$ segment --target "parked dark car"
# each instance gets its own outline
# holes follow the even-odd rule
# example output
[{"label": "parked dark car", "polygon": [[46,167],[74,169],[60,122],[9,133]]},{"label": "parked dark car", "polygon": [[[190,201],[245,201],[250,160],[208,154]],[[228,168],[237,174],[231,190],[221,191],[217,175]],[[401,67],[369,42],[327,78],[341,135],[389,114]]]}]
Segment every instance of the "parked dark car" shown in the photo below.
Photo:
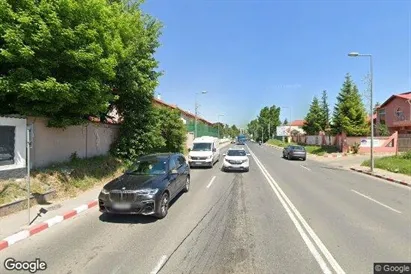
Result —
[{"label": "parked dark car", "polygon": [[103,188],[98,198],[100,211],[104,213],[115,214],[132,214],[153,215],[160,219],[165,217],[168,212],[169,202],[177,196],[181,191],[188,192],[190,187],[190,169],[184,156],[178,153],[169,153],[165,154],[155,154],[144,156],[139,158],[129,171],[126,172],[121,176],[106,184]]},{"label": "parked dark car", "polygon": [[306,151],[304,147],[302,146],[291,145],[283,149],[283,158],[285,158],[289,160],[296,159],[302,159],[304,162],[306,159]]}]

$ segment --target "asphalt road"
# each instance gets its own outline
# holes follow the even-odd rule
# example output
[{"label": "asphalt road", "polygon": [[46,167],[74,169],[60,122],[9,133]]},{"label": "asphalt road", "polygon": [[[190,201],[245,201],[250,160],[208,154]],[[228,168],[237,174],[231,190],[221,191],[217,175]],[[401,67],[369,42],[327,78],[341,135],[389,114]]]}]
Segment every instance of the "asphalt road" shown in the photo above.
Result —
[{"label": "asphalt road", "polygon": [[[168,215],[163,221],[145,216],[123,216],[107,218],[95,208],[10,247],[0,253],[0,262],[9,257],[22,261],[31,261],[37,258],[47,262],[49,268],[42,273],[228,273],[372,273],[373,262],[411,262],[411,193],[410,188],[392,184],[313,161],[288,161],[281,158],[281,152],[271,148],[249,143],[251,166],[249,173],[224,173],[220,171],[221,162],[212,169],[193,169],[190,193],[181,195],[171,207]],[[0,273],[7,273],[1,265]]]}]

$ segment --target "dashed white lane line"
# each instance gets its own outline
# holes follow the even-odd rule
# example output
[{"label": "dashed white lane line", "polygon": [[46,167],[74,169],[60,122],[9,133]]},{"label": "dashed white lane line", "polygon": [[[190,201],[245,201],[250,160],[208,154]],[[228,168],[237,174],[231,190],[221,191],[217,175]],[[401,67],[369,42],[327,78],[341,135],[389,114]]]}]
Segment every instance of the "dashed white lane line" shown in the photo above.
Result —
[{"label": "dashed white lane line", "polygon": [[167,255],[163,255],[158,262],[156,266],[150,273],[153,274],[157,274],[158,272],[166,261],[167,259]]},{"label": "dashed white lane line", "polygon": [[395,209],[376,200],[370,197],[355,190],[352,189],[350,190],[357,194],[376,203],[380,205],[397,213],[401,214],[402,212]]},{"label": "dashed white lane line", "polygon": [[208,189],[212,184],[216,178],[216,176],[213,176],[213,177],[207,186]]},{"label": "dashed white lane line", "polygon": [[309,171],[310,171],[312,170],[307,167],[302,165],[301,166],[300,164],[301,167]]},{"label": "dashed white lane line", "polygon": [[[256,156],[247,146],[251,155],[254,159],[257,165],[260,169],[264,176],[283,206],[292,221],[312,254],[318,263],[324,274],[331,274],[332,272],[328,266],[326,260],[331,266],[337,274],[345,274],[345,272],[338,263],[313,230],[308,224],[286,195],[278,184],[273,178]],[[307,233],[311,236],[312,240],[310,238]],[[324,261],[323,255],[326,259]],[[321,252],[323,256],[319,253]]]}]

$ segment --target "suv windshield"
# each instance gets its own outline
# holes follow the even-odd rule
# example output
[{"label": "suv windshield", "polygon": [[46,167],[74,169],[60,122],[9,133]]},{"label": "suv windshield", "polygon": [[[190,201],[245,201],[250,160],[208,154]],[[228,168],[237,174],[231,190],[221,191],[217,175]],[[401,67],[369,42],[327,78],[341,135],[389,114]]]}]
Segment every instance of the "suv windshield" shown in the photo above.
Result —
[{"label": "suv windshield", "polygon": [[228,156],[246,156],[246,152],[243,150],[228,150],[227,155]]},{"label": "suv windshield", "polygon": [[128,172],[127,170],[127,174],[146,175],[157,175],[164,174],[166,173],[167,159],[165,158],[152,158],[150,159],[143,159],[139,161],[136,162]]},{"label": "suv windshield", "polygon": [[194,143],[192,151],[211,151],[211,143]]}]

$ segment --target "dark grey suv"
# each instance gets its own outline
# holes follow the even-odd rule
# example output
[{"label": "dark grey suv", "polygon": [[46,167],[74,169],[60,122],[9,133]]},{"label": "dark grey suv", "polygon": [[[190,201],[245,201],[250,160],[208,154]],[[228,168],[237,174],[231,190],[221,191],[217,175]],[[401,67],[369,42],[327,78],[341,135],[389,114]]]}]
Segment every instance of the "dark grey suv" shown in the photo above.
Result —
[{"label": "dark grey suv", "polygon": [[98,198],[100,211],[104,213],[115,214],[134,214],[153,215],[159,218],[164,218],[168,212],[169,202],[177,196],[181,191],[188,192],[190,187],[190,169],[183,155],[178,153],[169,153],[167,154],[155,154],[144,156],[138,159],[131,169],[121,176],[106,184],[103,188]]}]

